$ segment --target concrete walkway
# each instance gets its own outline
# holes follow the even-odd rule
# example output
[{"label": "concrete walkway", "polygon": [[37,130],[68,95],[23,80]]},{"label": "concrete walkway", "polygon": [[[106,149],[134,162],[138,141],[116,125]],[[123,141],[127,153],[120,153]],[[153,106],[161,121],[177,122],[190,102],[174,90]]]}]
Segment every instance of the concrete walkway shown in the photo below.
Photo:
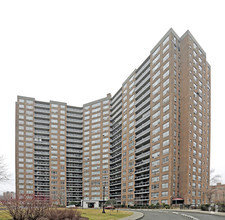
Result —
[{"label": "concrete walkway", "polygon": [[140,219],[145,215],[143,213],[131,210],[126,210],[129,211],[133,212],[133,215],[120,219],[122,220],[135,220]]},{"label": "concrete walkway", "polygon": [[187,212],[191,213],[191,212],[195,213],[206,214],[220,216],[224,216],[225,218],[225,213],[223,212],[219,212],[207,211],[203,211],[199,209],[141,209],[139,210],[148,211],[168,211],[183,212]]},{"label": "concrete walkway", "polygon": [[207,211],[203,211],[199,209],[195,209],[191,210],[187,209],[170,209],[178,212],[191,212],[196,213],[207,214],[219,216],[224,216],[225,218],[225,212],[219,212]]}]

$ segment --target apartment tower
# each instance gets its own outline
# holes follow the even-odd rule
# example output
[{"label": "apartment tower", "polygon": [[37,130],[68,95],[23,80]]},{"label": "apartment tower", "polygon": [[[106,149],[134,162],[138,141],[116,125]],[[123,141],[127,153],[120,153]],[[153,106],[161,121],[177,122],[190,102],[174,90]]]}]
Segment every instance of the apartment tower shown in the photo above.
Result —
[{"label": "apartment tower", "polygon": [[108,95],[104,98],[85,104],[81,107],[70,106],[65,103],[52,101],[48,102],[42,102],[28,97],[18,96],[16,104],[16,189],[17,195],[30,194],[49,196],[54,203],[64,205],[73,202],[82,203],[82,207],[100,207],[105,200],[114,199],[118,204],[127,205],[144,205],[161,203],[172,204],[182,203],[187,204],[199,204],[208,202],[206,194],[209,185],[210,145],[210,101],[211,97],[210,82],[211,75],[210,66],[206,60],[206,55],[204,51],[189,31],[185,32],[180,38],[171,28],[152,50],[149,55],[140,66],[131,73],[114,96]]}]

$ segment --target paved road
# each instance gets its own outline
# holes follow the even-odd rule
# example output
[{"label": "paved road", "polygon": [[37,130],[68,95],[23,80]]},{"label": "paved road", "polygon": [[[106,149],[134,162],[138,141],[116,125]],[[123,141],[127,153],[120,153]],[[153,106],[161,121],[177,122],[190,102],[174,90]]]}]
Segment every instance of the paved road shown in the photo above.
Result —
[{"label": "paved road", "polygon": [[193,217],[197,219],[194,220],[224,220],[225,218],[224,216],[215,216],[207,214],[203,214],[190,212],[178,212],[170,210],[168,211],[162,211],[153,210],[149,211],[142,211],[144,214],[144,218],[143,216],[142,220],[185,220],[194,219],[189,217]]}]

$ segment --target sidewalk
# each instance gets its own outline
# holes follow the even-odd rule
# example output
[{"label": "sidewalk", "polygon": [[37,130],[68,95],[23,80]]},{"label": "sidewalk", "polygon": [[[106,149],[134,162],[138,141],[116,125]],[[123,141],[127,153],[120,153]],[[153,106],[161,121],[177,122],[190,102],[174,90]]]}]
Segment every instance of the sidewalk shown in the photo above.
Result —
[{"label": "sidewalk", "polygon": [[203,211],[199,209],[192,210],[184,209],[170,209],[178,212],[189,212],[198,213],[212,215],[220,216],[224,216],[225,218],[225,213],[223,212],[219,212],[207,211]]},{"label": "sidewalk", "polygon": [[133,212],[133,215],[120,219],[122,220],[135,220],[140,219],[145,215],[143,213],[132,210],[126,210],[129,211]]},{"label": "sidewalk", "polygon": [[203,211],[199,209],[190,209],[192,210],[186,209],[141,209],[144,211],[163,211],[167,212],[168,211],[183,212],[187,212],[191,213],[191,212],[195,213],[206,214],[210,215],[223,216],[225,217],[225,213],[223,212],[219,212],[207,211]]}]

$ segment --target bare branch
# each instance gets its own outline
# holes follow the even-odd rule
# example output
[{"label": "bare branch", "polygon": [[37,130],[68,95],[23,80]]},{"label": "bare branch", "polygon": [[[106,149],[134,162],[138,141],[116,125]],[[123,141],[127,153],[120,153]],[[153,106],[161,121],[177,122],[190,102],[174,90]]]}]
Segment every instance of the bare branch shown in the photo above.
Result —
[{"label": "bare branch", "polygon": [[8,175],[9,177],[7,170],[7,166],[4,161],[4,157],[2,156],[0,156],[0,183],[5,181],[9,180]]}]

